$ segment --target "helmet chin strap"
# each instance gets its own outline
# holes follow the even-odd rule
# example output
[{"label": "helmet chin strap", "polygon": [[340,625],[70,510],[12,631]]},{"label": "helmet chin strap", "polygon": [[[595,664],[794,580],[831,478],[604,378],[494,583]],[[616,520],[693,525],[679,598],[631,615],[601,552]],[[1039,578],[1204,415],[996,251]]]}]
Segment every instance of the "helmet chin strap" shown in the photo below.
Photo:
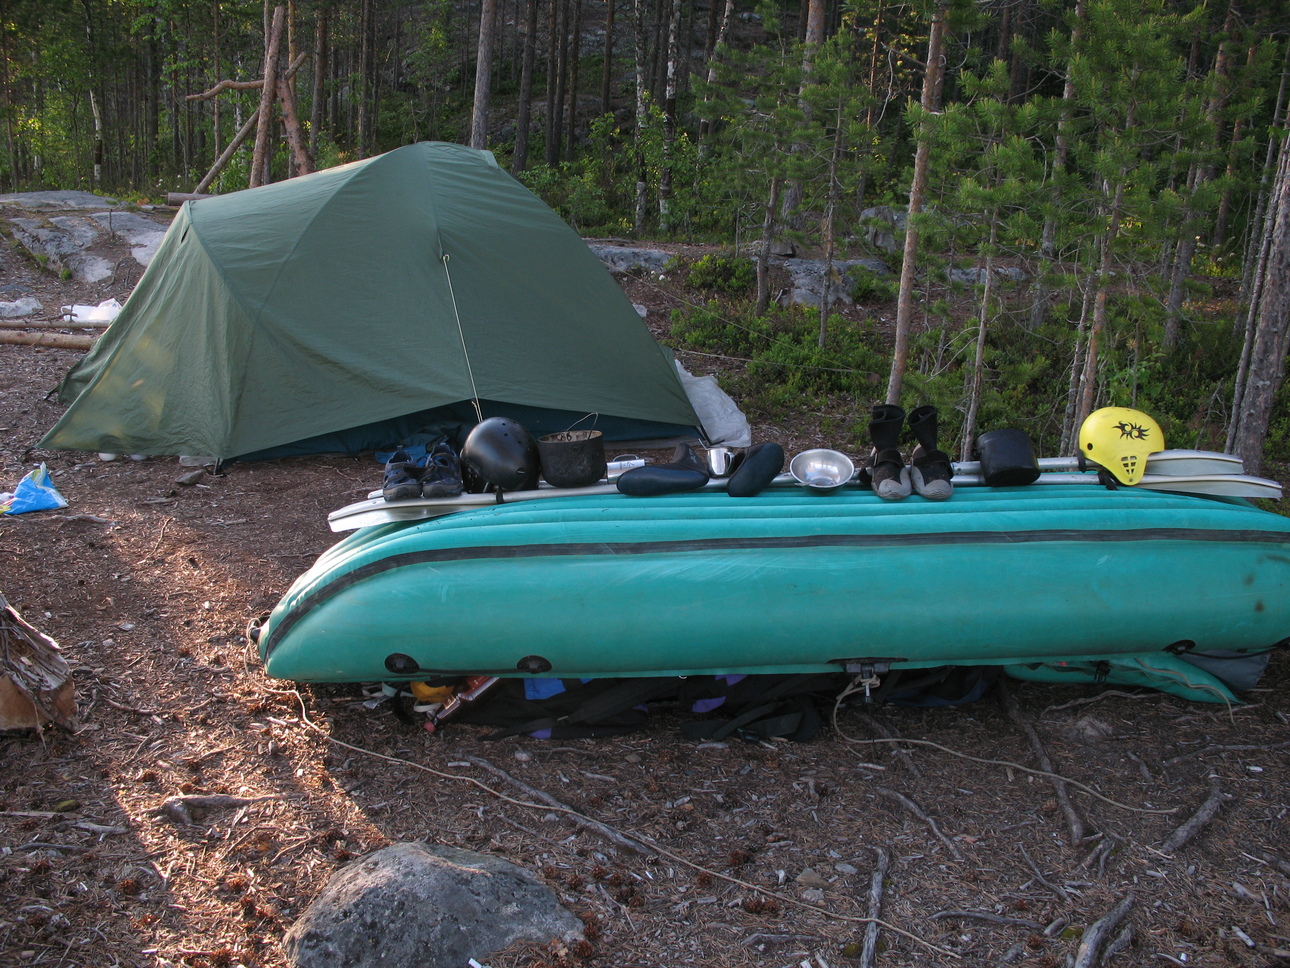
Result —
[{"label": "helmet chin strap", "polygon": [[465,363],[472,390],[472,401],[478,422],[482,423],[484,419],[470,359],[458,310],[449,267],[449,255],[445,252],[441,258],[448,284],[449,293],[456,322]]}]

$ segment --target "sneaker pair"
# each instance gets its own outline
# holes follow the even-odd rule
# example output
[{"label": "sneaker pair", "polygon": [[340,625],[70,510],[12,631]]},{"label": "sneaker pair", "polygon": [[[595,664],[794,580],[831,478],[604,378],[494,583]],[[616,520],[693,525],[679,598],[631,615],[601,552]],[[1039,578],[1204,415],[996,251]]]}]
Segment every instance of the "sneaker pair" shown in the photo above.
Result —
[{"label": "sneaker pair", "polygon": [[385,501],[411,500],[419,497],[428,498],[451,497],[462,493],[463,485],[460,461],[454,450],[445,442],[440,441],[423,458],[413,459],[405,449],[394,451],[385,467],[382,494]]}]

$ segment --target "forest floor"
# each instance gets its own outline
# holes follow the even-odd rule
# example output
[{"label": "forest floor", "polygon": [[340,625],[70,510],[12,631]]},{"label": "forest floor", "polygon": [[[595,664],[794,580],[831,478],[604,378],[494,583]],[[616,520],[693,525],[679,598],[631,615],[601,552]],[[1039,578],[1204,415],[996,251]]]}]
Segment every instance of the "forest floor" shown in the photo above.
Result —
[{"label": "forest floor", "polygon": [[[282,934],[345,863],[395,841],[424,840],[494,853],[538,873],[587,924],[589,944],[571,952],[517,947],[490,960],[491,966],[834,966],[855,964],[864,942],[874,871],[884,862],[878,966],[1070,965],[1088,928],[1128,899],[1127,935],[1108,965],[1258,966],[1290,963],[1290,656],[1278,653],[1262,683],[1231,709],[1156,693],[1014,682],[977,704],[938,709],[844,706],[813,742],[685,742],[677,708],[656,708],[646,729],[621,738],[546,742],[525,737],[486,741],[487,729],[456,723],[433,735],[367,703],[358,686],[298,688],[267,678],[244,632],[335,539],[325,516],[380,484],[381,467],[338,456],[241,464],[186,485],[175,459],[101,461],[95,454],[29,450],[61,413],[50,392],[79,355],[75,351],[7,346],[0,350],[0,482],[9,488],[38,461],[46,461],[68,509],[0,518],[0,589],[27,620],[59,641],[75,671],[80,728],[0,737],[0,965],[63,968],[284,965]],[[80,287],[34,271],[0,246],[0,279],[20,279],[50,306],[123,298],[134,278]],[[508,776],[653,849],[646,857],[534,801]],[[828,443],[808,417],[792,426],[755,425],[755,440],[779,440],[789,452]],[[185,794],[242,797],[184,823],[158,807]],[[1207,802],[1218,812],[1183,848],[1164,850],[1165,840]],[[1068,784],[1072,818],[1039,762],[1037,742]],[[629,281],[631,298],[661,311],[675,295]]]}]

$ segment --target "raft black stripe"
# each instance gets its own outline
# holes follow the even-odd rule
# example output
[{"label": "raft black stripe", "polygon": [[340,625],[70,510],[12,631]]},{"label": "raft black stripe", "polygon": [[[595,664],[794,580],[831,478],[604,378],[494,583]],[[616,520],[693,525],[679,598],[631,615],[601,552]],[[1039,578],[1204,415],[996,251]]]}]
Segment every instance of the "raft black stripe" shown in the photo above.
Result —
[{"label": "raft black stripe", "polygon": [[1150,541],[1189,541],[1222,543],[1290,545],[1290,533],[1255,530],[1205,530],[1182,528],[1152,528],[1119,530],[1053,529],[1022,531],[902,533],[886,535],[811,535],[768,537],[735,537],[680,540],[456,547],[409,552],[382,558],[347,572],[298,601],[273,629],[263,649],[266,660],[279,642],[305,613],[348,587],[386,571],[423,564],[463,561],[508,560],[544,557],[580,557],[736,550],[791,550],[815,548],[878,548],[976,544],[1027,544],[1072,541],[1084,543],[1120,543]]}]

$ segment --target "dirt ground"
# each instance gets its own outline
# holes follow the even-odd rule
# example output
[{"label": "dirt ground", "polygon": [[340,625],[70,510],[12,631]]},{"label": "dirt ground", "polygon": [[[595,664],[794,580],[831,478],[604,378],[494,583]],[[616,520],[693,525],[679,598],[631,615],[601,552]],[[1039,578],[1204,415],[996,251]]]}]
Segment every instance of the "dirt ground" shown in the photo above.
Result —
[{"label": "dirt ground", "polygon": [[[60,412],[50,393],[78,353],[3,345],[0,367],[0,490],[45,460],[68,509],[0,518],[0,589],[26,619],[59,641],[74,668],[81,718],[77,731],[0,736],[0,966],[284,966],[280,938],[332,875],[352,859],[393,842],[421,839],[495,853],[538,873],[587,924],[588,942],[571,950],[516,948],[490,960],[493,968],[517,965],[839,967],[861,963],[875,871],[883,864],[877,966],[1096,965],[1081,948],[1095,922],[1126,901],[1132,908],[1110,937],[1122,943],[1110,966],[1290,964],[1290,657],[1279,653],[1261,684],[1232,709],[1148,692],[1016,683],[976,704],[940,709],[846,706],[813,742],[684,742],[676,709],[655,709],[648,728],[623,738],[545,742],[524,737],[488,742],[485,728],[454,724],[435,735],[368,704],[359,686],[299,688],[266,679],[244,632],[337,537],[326,528],[326,513],[360,498],[380,482],[380,466],[337,456],[242,465],[186,485],[175,459],[101,461],[96,455],[30,450]],[[81,288],[37,272],[2,246],[0,278],[35,290],[48,307],[124,296],[138,275]],[[237,797],[184,823],[157,808],[182,795]],[[534,797],[536,790],[650,849],[638,853]],[[1217,813],[1184,847],[1167,851],[1165,841],[1207,802]],[[806,427],[755,429],[791,450],[824,442]],[[1048,772],[1067,778],[1070,816]],[[663,305],[656,289],[631,295]]]}]

